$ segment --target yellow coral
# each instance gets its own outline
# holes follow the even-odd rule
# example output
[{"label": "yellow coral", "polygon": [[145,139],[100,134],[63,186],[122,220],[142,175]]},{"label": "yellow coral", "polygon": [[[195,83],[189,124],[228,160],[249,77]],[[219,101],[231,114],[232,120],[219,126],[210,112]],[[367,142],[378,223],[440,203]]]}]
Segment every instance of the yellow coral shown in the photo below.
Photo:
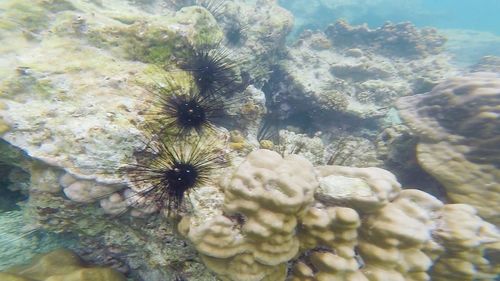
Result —
[{"label": "yellow coral", "polygon": [[230,133],[230,141],[234,143],[241,143],[245,142],[245,139],[241,132],[237,130],[232,130]]},{"label": "yellow coral", "polygon": [[10,126],[2,119],[0,117],[0,135],[2,135],[6,133],[6,132],[10,130]]},{"label": "yellow coral", "polygon": [[241,142],[230,142],[228,145],[230,149],[237,151],[242,151],[247,147],[246,144],[247,143]]},{"label": "yellow coral", "polygon": [[236,151],[242,151],[248,148],[249,148],[249,146],[246,141],[244,137],[241,132],[237,130],[234,130],[230,132],[230,137],[229,148]]},{"label": "yellow coral", "polygon": [[272,150],[274,146],[274,143],[272,141],[268,140],[262,140],[258,143],[260,144],[260,148],[265,149]]},{"label": "yellow coral", "polygon": [[345,111],[349,104],[349,102],[344,94],[341,93],[336,91],[332,91],[324,93],[319,97],[322,103],[321,107],[322,105],[325,109],[337,111]]},{"label": "yellow coral", "polygon": [[110,268],[92,267],[84,267],[79,257],[69,250],[60,249],[34,258],[31,264],[24,266],[18,266],[8,269],[4,272],[0,272],[0,280],[5,281],[126,281],[126,278],[120,273]]}]

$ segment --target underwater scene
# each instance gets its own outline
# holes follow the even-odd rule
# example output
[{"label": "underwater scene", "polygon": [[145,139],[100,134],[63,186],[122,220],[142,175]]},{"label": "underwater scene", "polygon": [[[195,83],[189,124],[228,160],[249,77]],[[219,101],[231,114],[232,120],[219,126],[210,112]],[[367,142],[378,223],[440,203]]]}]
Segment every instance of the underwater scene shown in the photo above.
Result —
[{"label": "underwater scene", "polygon": [[0,0],[0,281],[500,281],[500,0],[20,0]]}]

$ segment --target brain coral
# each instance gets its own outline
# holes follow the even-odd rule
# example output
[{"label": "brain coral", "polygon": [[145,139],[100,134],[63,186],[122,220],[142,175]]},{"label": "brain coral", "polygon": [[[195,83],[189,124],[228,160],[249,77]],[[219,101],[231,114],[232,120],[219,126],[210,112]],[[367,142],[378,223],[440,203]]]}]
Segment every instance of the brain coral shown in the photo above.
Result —
[{"label": "brain coral", "polygon": [[397,103],[401,115],[413,132],[421,138],[417,146],[417,155],[420,165],[442,183],[453,202],[470,204],[478,209],[480,215],[496,224],[500,224],[500,182],[500,117],[500,75],[496,73],[479,72],[460,77],[452,78],[438,85],[430,93],[400,98]]},{"label": "brain coral", "polygon": [[258,150],[249,154],[246,160],[218,186],[207,186],[194,192],[190,199],[195,207],[190,217],[184,217],[178,226],[179,232],[192,242],[208,268],[215,272],[221,280],[241,281],[264,280],[324,281],[329,280],[372,281],[439,280],[473,280],[480,276],[486,280],[493,280],[498,269],[491,266],[488,260],[483,258],[485,248],[500,247],[500,235],[494,226],[482,220],[471,206],[460,204],[444,204],[433,196],[419,190],[409,189],[402,190],[394,175],[387,171],[376,168],[358,168],[334,166],[313,167],[308,161],[296,154],[283,158],[277,153],[267,150]]}]

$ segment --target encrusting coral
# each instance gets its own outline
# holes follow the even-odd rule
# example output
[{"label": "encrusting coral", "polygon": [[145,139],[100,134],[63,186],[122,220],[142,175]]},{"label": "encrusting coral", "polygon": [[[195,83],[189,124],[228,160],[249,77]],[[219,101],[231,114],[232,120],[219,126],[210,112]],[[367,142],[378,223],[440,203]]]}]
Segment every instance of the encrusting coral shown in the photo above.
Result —
[{"label": "encrusting coral", "polygon": [[476,208],[481,216],[496,224],[500,224],[500,169],[500,142],[499,138],[500,128],[499,114],[500,82],[499,73],[478,72],[459,77],[451,78],[438,85],[429,93],[405,97],[398,100],[397,104],[401,116],[416,135],[420,137],[417,147],[417,157],[420,164],[425,170],[436,178],[446,189],[448,195],[453,202],[470,204]]},{"label": "encrusting coral", "polygon": [[[358,168],[335,166],[322,166],[315,168],[305,159],[296,155],[291,155],[283,159],[278,153],[266,150],[256,150],[249,154],[246,160],[218,187],[205,187],[190,199],[197,208],[191,216],[185,216],[179,225],[179,232],[189,239],[200,254],[207,267],[214,271],[223,280],[269,280],[278,281],[287,278],[286,269],[290,261],[293,269],[288,279],[297,281],[330,280],[373,281],[438,280],[459,276],[464,280],[473,280],[480,277],[492,281],[498,270],[482,257],[486,248],[497,249],[500,244],[500,235],[494,226],[479,218],[471,206],[460,204],[444,204],[433,196],[419,190],[409,189],[402,190],[394,175],[387,171],[376,168]],[[215,194],[220,193],[219,188],[224,192],[224,196]]]}]

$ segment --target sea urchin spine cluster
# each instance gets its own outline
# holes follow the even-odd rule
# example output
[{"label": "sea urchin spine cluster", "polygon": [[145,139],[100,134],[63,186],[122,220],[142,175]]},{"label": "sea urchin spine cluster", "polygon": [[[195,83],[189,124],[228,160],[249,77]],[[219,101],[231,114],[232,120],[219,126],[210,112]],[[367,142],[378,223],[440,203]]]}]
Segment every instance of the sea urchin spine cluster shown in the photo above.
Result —
[{"label": "sea urchin spine cluster", "polygon": [[207,182],[210,178],[211,172],[220,165],[219,156],[214,150],[213,143],[207,135],[216,131],[216,125],[226,120],[228,108],[235,103],[233,98],[235,91],[239,90],[242,85],[240,80],[238,64],[229,59],[229,52],[219,43],[213,47],[203,46],[197,49],[193,47],[191,55],[179,65],[181,69],[191,74],[191,83],[185,87],[176,85],[172,82],[168,82],[166,86],[158,84],[156,88],[152,90],[154,98],[154,109],[150,112],[153,124],[149,128],[160,128],[151,130],[151,138],[148,142],[144,153],[145,157],[139,158],[136,164],[128,165],[125,170],[130,182],[141,198],[146,198],[154,203],[157,209],[175,213],[181,208],[184,197],[193,189]]}]

